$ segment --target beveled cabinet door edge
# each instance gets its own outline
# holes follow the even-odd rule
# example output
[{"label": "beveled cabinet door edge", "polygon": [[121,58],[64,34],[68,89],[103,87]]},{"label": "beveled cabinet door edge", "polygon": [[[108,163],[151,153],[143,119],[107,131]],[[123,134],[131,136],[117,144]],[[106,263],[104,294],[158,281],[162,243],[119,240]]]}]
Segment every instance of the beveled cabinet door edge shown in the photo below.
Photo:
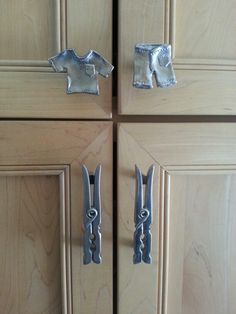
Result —
[{"label": "beveled cabinet door edge", "polygon": [[60,200],[60,250],[61,272],[61,286],[62,308],[62,314],[72,314],[72,299],[71,280],[72,276],[71,269],[71,212],[69,194],[69,166],[50,165],[52,166],[0,166],[0,176],[59,176]]},{"label": "beveled cabinet door edge", "polygon": [[[165,169],[146,151],[141,148],[139,143],[135,142],[134,144],[132,136],[122,127],[124,123],[118,123],[118,151],[117,155],[118,163],[117,167],[118,179],[117,193],[118,207],[118,293],[118,302],[123,303],[118,305],[118,314],[129,314],[130,308],[125,312],[124,308],[126,308],[123,299],[124,291],[119,290],[120,286],[122,267],[130,268],[133,261],[132,259],[133,249],[132,245],[128,247],[129,253],[131,260],[121,261],[119,252],[125,244],[124,241],[128,241],[133,244],[133,233],[135,229],[134,219],[135,193],[135,188],[136,184],[135,179],[135,164],[140,165],[142,157],[135,153],[127,150],[126,154],[127,160],[127,164],[126,169],[122,168],[121,163],[121,157],[123,145],[121,143],[123,135],[125,134],[126,145],[132,150],[132,145],[136,145],[144,152],[147,161],[144,164],[143,171],[147,171],[150,165],[155,166],[154,186],[153,219],[153,223],[151,227],[153,235],[152,251],[153,259],[152,264],[138,264],[148,268],[143,269],[143,271],[150,269],[157,269],[157,278],[153,277],[152,281],[156,281],[156,293],[154,299],[151,295],[147,302],[153,301],[149,304],[153,311],[151,313],[162,313],[163,286],[164,264],[164,224],[165,214],[164,209],[167,200],[165,195],[166,179]],[[129,202],[133,208],[121,208],[122,198],[122,189],[128,190],[130,187],[127,186],[128,182],[132,187],[132,191],[129,195],[130,197]],[[132,306],[132,311],[140,302],[144,303],[144,301],[137,300],[135,293],[133,290],[132,298],[129,294],[129,307]],[[130,228],[129,239],[122,237],[121,225],[126,224],[124,228]],[[124,212],[129,210],[129,216],[123,217],[121,212]],[[124,179],[121,184],[121,177],[126,178],[127,182],[124,183]],[[131,281],[135,279],[134,274],[129,276],[131,276]],[[145,291],[151,289],[147,286],[145,286]],[[130,220],[127,225],[125,219]],[[142,278],[142,273],[139,273],[140,278]],[[138,265],[134,265],[134,267],[140,267]],[[141,271],[137,268],[137,272]]]},{"label": "beveled cabinet door edge", "polygon": [[[192,38],[191,33],[194,33],[194,28],[198,20],[197,11],[198,2],[195,1],[192,12],[186,9],[183,13],[183,26],[181,29],[181,12],[186,5],[175,0],[162,0],[154,2],[147,7],[142,0],[137,3],[133,0],[120,0],[119,13],[119,64],[118,83],[119,87],[118,106],[118,112],[123,115],[173,115],[177,116],[200,115],[204,116],[208,115],[221,116],[219,115],[231,116],[236,114],[234,85],[236,78],[235,74],[236,64],[232,51],[233,44],[225,44],[227,47],[225,53],[219,54],[211,52],[219,49],[208,50],[204,49],[204,45],[199,49],[195,49],[194,42],[190,43],[186,41],[182,44],[176,45],[176,42],[182,38],[188,24],[190,25],[191,18],[194,26],[187,31],[187,38]],[[172,48],[172,56],[174,60],[174,66],[178,83],[176,87],[171,88],[167,90],[133,90],[132,85],[132,75],[134,46],[139,42],[146,43],[161,43],[170,44]],[[213,27],[202,41],[209,42],[216,37],[216,27]],[[222,20],[221,6],[216,7],[214,13],[216,18],[214,20],[218,26],[217,18]],[[207,15],[201,15],[203,27],[207,22]],[[229,19],[228,29],[234,28],[233,19]],[[224,42],[226,39],[222,33],[222,38],[219,37],[217,43]],[[229,2],[225,12],[230,12],[231,8],[231,4]],[[135,19],[132,15],[133,7],[135,7]],[[190,50],[183,53],[185,46],[187,51],[189,44]],[[233,42],[228,35],[228,43]],[[205,95],[201,98],[199,95]]]},{"label": "beveled cabinet door edge", "polygon": [[[184,176],[190,174],[199,175],[224,174],[236,174],[235,158],[236,154],[236,127],[234,123],[145,123],[124,123],[119,126],[119,145],[128,150],[126,156],[127,162],[122,164],[123,168],[119,168],[119,174],[128,178],[131,174],[131,170],[130,165],[138,159],[145,159],[145,165],[152,161],[160,167],[159,193],[160,213],[161,221],[159,224],[161,235],[159,243],[162,256],[161,262],[158,266],[160,272],[158,298],[159,302],[158,309],[160,314],[174,313],[175,309],[169,305],[181,301],[175,293],[175,286],[170,278],[180,278],[175,273],[175,261],[171,257],[171,253],[174,249],[173,245],[170,241],[171,237],[171,227],[173,229],[173,223],[171,226],[171,219],[174,213],[171,210],[171,183],[175,175]],[[119,218],[119,223],[126,223]],[[120,157],[122,151],[118,151]],[[181,217],[179,221],[181,223]]]},{"label": "beveled cabinet door edge", "polygon": [[[69,179],[65,185],[61,185],[62,191],[66,189],[65,196],[60,201],[70,205],[71,215],[71,241],[70,246],[71,256],[66,259],[70,262],[72,277],[71,275],[72,311],[74,314],[92,312],[107,314],[112,312],[113,294],[112,284],[113,280],[112,269],[112,152],[112,121],[21,121],[2,121],[0,124],[0,165],[4,165],[6,171],[8,166],[10,170],[26,168],[30,170],[37,168],[40,164],[39,169],[55,169],[66,166],[69,174]],[[81,168],[85,163],[89,170],[93,171],[98,163],[102,163],[103,171],[101,186],[103,213],[103,220],[102,231],[104,235],[102,252],[103,256],[103,263],[98,266],[95,265],[83,266],[83,200],[82,185],[82,177]],[[96,281],[91,279],[96,277]],[[84,278],[89,278],[89,280],[84,280]],[[89,298],[84,298],[85,294]]]},{"label": "beveled cabinet door edge", "polygon": [[[110,119],[112,115],[112,78],[106,80],[99,75],[101,96],[75,95],[66,96],[66,73],[54,73],[47,59],[52,55],[60,52],[67,48],[74,48],[83,55],[91,49],[100,51],[106,59],[111,60],[112,56],[112,0],[102,0],[95,4],[93,0],[89,0],[84,3],[79,1],[55,0],[49,8],[46,1],[40,5],[41,10],[36,11],[37,6],[28,7],[24,4],[19,4],[18,14],[24,13],[36,21],[33,26],[33,32],[29,33],[34,37],[35,41],[40,43],[40,47],[35,48],[34,41],[30,42],[27,51],[19,54],[14,52],[18,50],[4,45],[7,51],[0,61],[0,83],[1,87],[0,104],[0,118],[71,119]],[[21,38],[13,28],[9,38],[13,37],[16,46],[24,43],[26,27],[24,23],[18,27],[21,31]],[[7,5],[2,9],[6,11],[2,23],[6,33],[14,12],[12,12]],[[88,16],[82,12],[88,12],[92,18],[92,12],[96,12],[96,23],[87,23]],[[43,23],[46,12],[51,23]],[[42,31],[38,20],[43,24]],[[40,35],[43,39],[41,44],[39,39]]]}]

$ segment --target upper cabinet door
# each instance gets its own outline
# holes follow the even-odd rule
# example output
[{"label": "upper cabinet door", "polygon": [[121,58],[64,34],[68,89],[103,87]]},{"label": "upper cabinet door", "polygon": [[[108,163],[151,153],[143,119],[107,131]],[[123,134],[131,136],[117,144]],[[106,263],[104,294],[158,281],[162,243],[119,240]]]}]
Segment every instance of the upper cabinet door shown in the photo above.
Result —
[{"label": "upper cabinet door", "polygon": [[[1,313],[62,314],[112,314],[112,309],[112,159],[112,125],[108,122],[95,123],[71,122],[9,122],[1,121],[0,126],[0,237],[0,301]],[[84,251],[83,246],[86,228],[84,221],[84,187],[82,169],[84,164],[92,175],[98,164],[101,164],[101,186],[100,190],[101,212],[101,249],[102,263],[98,265],[94,263],[84,265],[83,261]],[[98,211],[98,206],[91,200],[91,205]],[[91,246],[96,243],[91,236]],[[92,235],[97,234],[93,231]]]},{"label": "upper cabinet door", "polygon": [[67,73],[55,73],[47,60],[66,48],[74,48],[81,57],[91,50],[95,50],[111,62],[112,58],[112,0],[89,0],[85,1],[71,0],[14,0],[8,1],[0,0],[0,40],[1,44],[0,55],[0,117],[37,118],[111,118],[111,77],[105,79],[99,75],[100,96],[85,94],[66,94],[67,80]]},{"label": "upper cabinet door", "polygon": [[[236,115],[235,101],[236,97],[236,39],[235,35],[236,27],[235,11],[236,7],[236,0],[231,0],[224,2],[220,0],[194,0],[190,2],[186,0],[150,0],[146,1],[140,0],[121,0],[119,8],[119,110],[121,114],[180,115]],[[175,87],[167,88],[156,87],[153,81],[154,88],[150,90],[132,88],[134,53],[134,46],[138,43],[153,43],[157,44],[170,43],[172,47],[172,55],[174,59],[174,68],[178,83]]]},{"label": "upper cabinet door", "polygon": [[[236,248],[235,244],[236,232],[236,124],[187,123],[183,124],[144,124],[121,124],[119,131],[118,167],[118,232],[119,306],[119,314],[141,313],[156,314],[231,314],[236,313],[235,287],[236,283]],[[153,185],[153,203],[152,224],[150,230],[152,237],[151,255],[152,263],[133,264],[134,244],[133,238],[135,229],[134,218],[134,209],[137,195],[136,186],[135,166],[136,164],[145,176],[150,165],[155,165]],[[141,246],[146,253],[146,236],[144,225],[139,224]],[[144,201],[143,209],[148,208],[149,203]]]}]

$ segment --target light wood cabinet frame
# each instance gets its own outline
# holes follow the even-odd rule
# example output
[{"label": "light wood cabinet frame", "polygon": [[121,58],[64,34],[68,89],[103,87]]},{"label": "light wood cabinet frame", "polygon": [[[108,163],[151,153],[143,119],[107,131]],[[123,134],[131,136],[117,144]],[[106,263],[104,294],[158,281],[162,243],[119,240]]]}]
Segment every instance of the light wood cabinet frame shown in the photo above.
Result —
[{"label": "light wood cabinet frame", "polygon": [[[0,180],[1,194],[0,215],[6,223],[0,228],[4,236],[2,240],[10,238],[11,228],[18,221],[6,215],[6,208],[11,212],[21,210],[20,220],[25,221],[20,226],[23,233],[27,232],[24,228],[32,229],[34,224],[27,217],[25,208],[29,208],[34,215],[39,209],[46,212],[54,211],[50,214],[55,216],[60,223],[60,235],[55,245],[60,247],[60,255],[61,271],[56,275],[61,277],[62,292],[61,297],[61,310],[63,314],[104,313],[112,313],[113,295],[112,242],[112,122],[72,122],[1,121],[0,126]],[[94,264],[83,265],[83,196],[82,163],[92,172],[100,162],[102,166],[101,191],[102,203],[102,264],[98,265]],[[24,289],[11,290],[7,298],[1,298],[0,302],[3,309],[11,301],[16,311],[22,312],[22,309],[33,312],[41,308],[42,304],[51,307],[53,300],[48,300],[46,290],[39,279],[27,277],[33,284],[27,288],[28,297],[21,293]],[[2,277],[7,283],[14,274],[15,268],[11,271],[12,259],[9,254],[11,247],[6,247],[6,242],[0,243],[5,249],[5,256],[10,263],[2,263],[2,271],[9,272],[9,277]],[[55,177],[51,184],[59,205],[52,200],[50,194],[41,195],[41,191],[47,179]],[[50,257],[36,244],[27,250],[36,250],[37,256],[43,264]],[[35,292],[35,287],[41,288],[41,299],[38,295],[38,302],[29,303],[31,293]],[[25,241],[15,243],[17,249],[13,252],[16,261],[21,256],[25,259],[24,251],[19,255],[19,245],[25,245],[29,242]],[[41,243],[40,237],[35,233],[35,243]],[[25,282],[16,280],[16,284],[24,287]],[[42,178],[41,189],[38,188],[38,178]],[[3,284],[2,297],[6,291]],[[53,263],[57,262],[56,257],[52,257]],[[30,263],[25,261],[20,267]],[[17,178],[23,178],[21,184]],[[45,232],[51,229],[45,228]]]},{"label": "light wood cabinet frame", "polygon": [[[236,127],[234,123],[120,123],[118,137],[118,268],[119,272],[118,281],[118,313],[180,314],[207,313],[233,313],[236,308],[235,299],[233,293],[236,282],[235,261],[235,195],[234,191],[236,186]],[[152,253],[153,263],[133,265],[133,258],[134,210],[136,181],[134,168],[136,163],[144,174],[153,163],[156,167],[153,192],[154,201],[152,233],[153,237]]]},{"label": "light wood cabinet frame", "polygon": [[0,38],[1,42],[0,59],[0,118],[38,118],[42,119],[53,118],[76,119],[111,119],[112,97],[112,77],[105,79],[99,75],[100,95],[78,94],[67,95],[66,91],[67,85],[67,74],[54,72],[47,59],[68,48],[73,48],[81,56],[86,54],[91,49],[97,51],[112,63],[112,0],[87,1],[67,0],[48,0],[31,2],[19,0],[8,2],[1,0],[0,27]]}]

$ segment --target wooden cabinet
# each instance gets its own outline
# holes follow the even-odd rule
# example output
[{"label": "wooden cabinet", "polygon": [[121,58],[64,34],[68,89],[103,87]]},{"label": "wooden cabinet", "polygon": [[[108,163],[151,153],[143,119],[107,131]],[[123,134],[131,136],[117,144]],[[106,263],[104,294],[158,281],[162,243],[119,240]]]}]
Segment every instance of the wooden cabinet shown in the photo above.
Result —
[{"label": "wooden cabinet", "polygon": [[[231,123],[189,123],[135,124],[122,123],[119,128],[118,167],[119,180],[118,185],[118,265],[119,273],[118,282],[119,292],[118,304],[119,314],[141,313],[156,314],[231,314],[236,312],[236,303],[234,295],[236,283],[236,255],[235,242],[236,230],[235,225],[236,219],[235,202],[236,174],[235,169],[236,157],[236,125]],[[136,163],[145,174],[150,165],[154,164],[156,168],[153,193],[154,203],[152,233],[153,237],[152,250],[153,264],[133,264],[133,249],[135,186],[135,176],[134,167]]]},{"label": "wooden cabinet", "polygon": [[[195,0],[190,2],[186,0],[158,0],[143,1],[139,0],[121,0],[119,4],[119,86],[118,92],[119,98],[119,110],[120,114],[173,115],[235,115],[236,111],[235,101],[236,95],[235,85],[236,81],[236,61],[235,57],[236,43],[234,32],[236,28],[235,11],[236,0],[230,0],[226,2],[207,0]],[[178,83],[174,88],[159,88],[155,87],[151,90],[140,90],[132,87],[134,52],[134,46],[138,43],[170,43],[172,47],[174,60],[174,66]]]},{"label": "wooden cabinet", "polygon": [[[112,162],[112,127],[110,122],[15,122],[2,122],[0,124],[0,249],[1,253],[0,262],[0,301],[2,313],[29,313],[33,314],[40,313],[57,314],[112,313]],[[83,265],[83,187],[81,169],[82,164],[86,165],[91,172],[99,162],[102,166],[101,190],[102,202],[102,264],[98,265],[94,264]]]},{"label": "wooden cabinet", "polygon": [[[235,194],[236,184],[236,125],[226,121],[235,121],[236,109],[236,37],[235,0],[222,1],[218,0],[119,0],[63,0],[0,0],[0,252],[0,306],[2,314],[221,314],[236,314],[236,303],[234,293],[236,286],[236,250],[233,245],[236,234]],[[100,96],[78,93],[67,95],[67,73],[55,73],[47,59],[68,48],[74,49],[82,57],[91,49],[101,53],[111,64],[118,56],[118,81],[114,72],[113,81],[117,83],[118,115],[116,115],[116,87],[113,94],[114,125],[104,119],[112,119],[112,78],[99,77]],[[178,82],[176,86],[169,88],[138,89],[133,87],[134,48],[137,43],[172,44],[173,64]],[[102,167],[101,191],[102,203],[102,264],[83,265],[84,248],[83,205],[84,194],[82,164],[93,173],[99,163]],[[134,211],[136,192],[135,164],[145,176],[150,165],[156,166],[153,184],[152,264],[133,264],[135,222]],[[117,121],[121,122],[118,128],[118,141],[111,133]],[[112,150],[118,142],[118,163],[112,155]],[[113,220],[112,213],[118,201],[117,215]],[[118,192],[113,200],[112,190],[117,184]],[[189,123],[190,119],[200,123]],[[167,118],[154,115],[168,115]],[[172,120],[179,123],[165,123]]]},{"label": "wooden cabinet", "polygon": [[[236,281],[234,240],[235,236],[235,187],[236,126],[232,123],[123,123],[119,125],[118,148],[118,273],[117,310],[119,314],[141,313],[154,314],[230,314],[236,311],[234,292]],[[1,121],[0,126],[0,219],[1,281],[0,302],[3,313],[92,313],[113,313],[112,208],[112,122],[85,122]],[[98,163],[102,163],[102,264],[83,265],[83,187],[81,167],[84,163],[93,172]],[[134,167],[136,163],[145,174],[150,165],[155,164],[153,192],[152,257],[152,264],[133,264],[134,210],[136,187]]]},{"label": "wooden cabinet", "polygon": [[112,58],[111,52],[112,40],[112,34],[111,30],[112,20],[112,0],[90,0],[85,1],[69,0],[48,0],[36,1],[14,0],[10,1],[0,0],[1,9],[0,18],[0,39],[1,43],[0,56],[0,117],[19,118],[91,118],[99,119],[111,117],[111,78],[105,79],[99,76],[100,90],[100,96],[80,94],[66,95],[66,73],[54,73],[47,59],[53,56],[66,48],[75,48],[79,55],[84,55],[91,49],[96,50],[111,62]]}]

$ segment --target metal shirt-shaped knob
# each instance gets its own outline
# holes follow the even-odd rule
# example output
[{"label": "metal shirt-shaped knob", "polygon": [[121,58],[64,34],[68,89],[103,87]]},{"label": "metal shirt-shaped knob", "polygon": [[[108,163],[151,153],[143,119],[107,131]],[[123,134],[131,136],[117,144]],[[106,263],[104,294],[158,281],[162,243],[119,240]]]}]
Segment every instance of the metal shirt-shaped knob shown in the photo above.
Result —
[{"label": "metal shirt-shaped knob", "polygon": [[48,59],[55,72],[67,72],[67,94],[76,93],[86,93],[90,94],[99,95],[99,87],[98,74],[106,78],[109,77],[114,67],[100,54],[93,50],[89,50],[87,54],[83,56],[79,56],[74,49],[67,49]]}]

